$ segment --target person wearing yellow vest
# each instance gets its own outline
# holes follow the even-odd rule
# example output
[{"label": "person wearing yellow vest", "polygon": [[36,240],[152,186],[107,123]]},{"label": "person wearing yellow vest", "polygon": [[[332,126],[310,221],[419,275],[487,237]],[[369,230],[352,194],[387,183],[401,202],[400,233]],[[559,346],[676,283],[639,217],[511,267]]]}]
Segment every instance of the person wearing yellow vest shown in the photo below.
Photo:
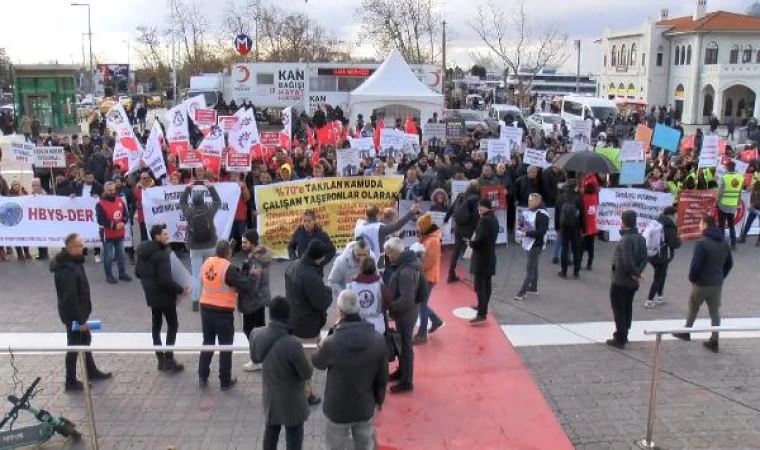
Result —
[{"label": "person wearing yellow vest", "polygon": [[[751,228],[755,220],[760,214],[760,177],[758,177],[756,181],[753,182],[751,189],[749,204],[749,211],[747,219],[739,241],[739,243],[744,243]],[[755,245],[760,247],[760,235]]]},{"label": "person wearing yellow vest", "polygon": [[[231,244],[225,240],[217,243],[214,256],[208,258],[203,264],[199,273],[201,281],[200,309],[203,333],[203,345],[215,345],[217,339],[219,345],[233,345],[234,329],[234,313],[236,306],[238,292],[247,290],[251,288],[249,278],[236,267],[231,264],[233,253]],[[222,390],[229,390],[238,380],[231,377],[232,356],[231,352],[220,352],[219,375]],[[201,352],[199,363],[199,383],[203,388],[207,385],[210,372],[210,366],[213,356],[213,352]]]},{"label": "person wearing yellow vest", "polygon": [[735,172],[735,162],[729,161],[726,165],[727,172],[719,179],[718,194],[718,202],[717,200],[719,224],[721,229],[729,228],[731,246],[734,251],[736,247],[736,233],[734,224],[734,220],[740,198],[743,182],[743,177]]}]

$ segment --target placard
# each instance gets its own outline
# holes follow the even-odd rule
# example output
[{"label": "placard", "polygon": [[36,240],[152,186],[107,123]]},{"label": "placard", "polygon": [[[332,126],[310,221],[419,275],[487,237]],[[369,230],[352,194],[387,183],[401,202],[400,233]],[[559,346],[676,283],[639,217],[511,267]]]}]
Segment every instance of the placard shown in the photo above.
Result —
[{"label": "placard", "polygon": [[679,237],[683,240],[691,240],[701,238],[700,222],[705,212],[711,212],[715,209],[717,201],[717,192],[713,190],[691,190],[681,189],[678,194],[677,223]]},{"label": "placard", "polygon": [[638,125],[636,128],[634,140],[641,142],[643,147],[645,151],[649,151],[651,146],[651,142],[653,134],[653,130],[645,125]]},{"label": "placard", "polygon": [[218,116],[218,126],[221,128],[223,132],[228,133],[234,130],[238,127],[240,122],[238,117],[233,115],[231,116]]},{"label": "placard", "polygon": [[30,143],[18,143],[12,142],[10,145],[10,151],[11,159],[18,162],[27,163],[33,163],[35,160],[35,145]]},{"label": "placard", "polygon": [[60,146],[48,146],[46,147],[35,147],[34,152],[34,165],[38,167],[51,168],[66,168],[66,158],[64,148]]},{"label": "placard", "polygon": [[580,151],[587,151],[590,149],[591,139],[591,132],[592,124],[591,120],[573,120],[570,124],[570,138],[572,142],[572,147],[571,151],[575,152]]},{"label": "placard", "polygon": [[352,176],[361,175],[360,171],[361,161],[360,150],[356,148],[349,148],[345,149],[340,149],[336,150],[337,164],[336,172],[338,176]]},{"label": "placard", "polygon": [[259,133],[260,139],[260,143],[265,146],[279,146],[280,144],[279,132],[263,132],[263,131]]},{"label": "placard", "polygon": [[534,165],[539,167],[544,168],[551,166],[551,163],[546,160],[547,151],[543,150],[534,149],[526,148],[523,157],[523,163],[527,165]]},{"label": "placard", "polygon": [[500,135],[499,140],[502,141],[507,142],[507,147],[511,155],[519,152],[522,148],[523,130],[522,128],[509,126],[502,126],[500,130]]},{"label": "placard", "polygon": [[617,167],[618,171],[622,170],[622,163],[619,159],[619,155],[620,149],[614,148],[596,148],[594,152],[601,154],[605,156]]},{"label": "placard", "polygon": [[233,147],[229,147],[223,150],[225,156],[225,164],[227,172],[251,172],[252,156],[251,152],[237,152]]},{"label": "placard", "polygon": [[403,151],[411,159],[416,159],[420,152],[420,138],[418,134],[414,133],[405,133],[405,137]]},{"label": "placard", "polygon": [[681,135],[679,131],[673,128],[658,123],[656,124],[651,142],[651,145],[673,152],[677,151]]},{"label": "placard", "polygon": [[404,132],[400,130],[386,128],[382,130],[380,137],[380,145],[379,156],[388,156],[395,157],[399,155],[403,148],[406,137]]},{"label": "placard", "polygon": [[422,141],[427,144],[429,141],[435,139],[439,142],[443,141],[446,137],[446,123],[425,123],[422,127]]},{"label": "placard", "polygon": [[719,146],[719,137],[716,135],[708,135],[703,138],[702,150],[700,154],[698,163],[699,167],[717,167],[719,159],[718,144]]},{"label": "placard", "polygon": [[[526,218],[526,212],[531,210],[526,207],[516,206],[516,214],[517,222],[515,226],[515,241],[521,244],[524,236],[522,229],[522,225]],[[546,244],[551,244],[557,242],[557,232],[555,228],[555,222],[554,218],[555,214],[555,208],[545,208],[549,216],[548,228],[544,238]]]},{"label": "placard", "polygon": [[507,164],[510,160],[510,143],[513,141],[489,139],[491,140],[487,140],[487,148],[488,158],[487,160],[489,164],[497,164],[502,163]]},{"label": "placard", "polygon": [[643,232],[650,221],[656,220],[665,208],[673,205],[673,195],[669,193],[655,192],[644,189],[634,188],[602,188],[599,194],[599,204],[597,212],[597,226],[599,230],[608,232],[609,241],[620,241],[620,230],[622,226],[621,218],[623,211],[632,210],[637,213],[637,224],[639,231]]},{"label": "placard", "polygon": [[363,138],[356,138],[350,139],[350,143],[351,147],[359,150],[359,155],[362,159],[366,158],[370,158],[375,154],[374,142],[372,137],[365,137]]},{"label": "placard", "polygon": [[622,143],[622,146],[618,155],[618,159],[623,162],[628,161],[644,161],[644,151],[643,147],[642,142],[634,140],[627,140]]},{"label": "placard", "polygon": [[199,128],[204,126],[208,127],[213,126],[217,124],[217,110],[210,108],[196,108],[194,111],[194,121]]},{"label": "placard", "polygon": [[[749,167],[749,163],[743,161],[738,159],[732,159],[735,165],[735,173],[744,176],[746,172]],[[726,166],[722,164],[718,164],[716,171],[716,177],[715,175],[716,180],[728,172],[727,171]]]},{"label": "placard", "polygon": [[619,185],[625,186],[626,185],[639,185],[644,183],[646,168],[646,161],[623,161],[619,177]]}]

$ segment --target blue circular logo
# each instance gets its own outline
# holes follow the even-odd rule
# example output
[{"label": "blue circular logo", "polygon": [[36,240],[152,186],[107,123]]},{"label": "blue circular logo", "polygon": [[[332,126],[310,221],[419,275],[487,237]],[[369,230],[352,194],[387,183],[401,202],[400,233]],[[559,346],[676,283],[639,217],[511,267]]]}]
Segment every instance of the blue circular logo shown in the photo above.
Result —
[{"label": "blue circular logo", "polygon": [[18,225],[22,221],[23,217],[23,210],[18,204],[14,203],[6,203],[0,206],[0,224],[10,227]]},{"label": "blue circular logo", "polygon": [[253,46],[253,42],[251,38],[247,35],[242,33],[235,37],[234,42],[234,47],[237,53],[243,56],[247,55],[251,50]]}]

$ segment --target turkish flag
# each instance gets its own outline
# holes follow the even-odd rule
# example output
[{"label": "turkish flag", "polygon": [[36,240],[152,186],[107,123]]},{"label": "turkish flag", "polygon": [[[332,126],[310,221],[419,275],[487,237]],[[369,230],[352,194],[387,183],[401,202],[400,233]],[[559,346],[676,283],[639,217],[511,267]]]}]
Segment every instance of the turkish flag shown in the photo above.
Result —
[{"label": "turkish flag", "polygon": [[374,131],[373,138],[375,148],[378,149],[380,145],[380,141],[381,131],[384,127],[384,123],[382,119],[378,119],[377,121],[377,125]]},{"label": "turkish flag", "polygon": [[137,152],[138,150],[138,146],[136,141],[135,138],[129,136],[125,136],[120,139],[120,142],[123,147],[128,150],[133,152]]},{"label": "turkish flag", "polygon": [[291,147],[291,142],[290,138],[287,133],[283,132],[279,132],[279,146],[284,149],[289,150],[293,147]]},{"label": "turkish flag", "polygon": [[405,132],[408,133],[413,134],[417,134],[418,132],[417,127],[413,120],[411,116],[407,116],[404,126]]},{"label": "turkish flag", "polygon": [[317,134],[317,141],[319,145],[326,145],[334,143],[334,130],[332,126],[328,125],[323,127],[316,130]]},{"label": "turkish flag", "polygon": [[120,158],[114,158],[113,161],[113,165],[115,166],[119,166],[121,169],[122,173],[127,173],[128,171],[128,159],[127,157],[124,157]]},{"label": "turkish flag", "polygon": [[689,150],[694,149],[695,145],[695,134],[693,133],[685,137],[681,142],[681,149],[685,150]]}]

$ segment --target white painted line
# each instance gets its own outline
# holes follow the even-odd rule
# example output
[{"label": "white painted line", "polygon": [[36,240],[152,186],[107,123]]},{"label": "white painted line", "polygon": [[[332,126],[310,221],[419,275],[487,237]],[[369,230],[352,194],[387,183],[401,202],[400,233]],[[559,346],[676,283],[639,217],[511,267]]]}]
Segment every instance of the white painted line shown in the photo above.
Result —
[{"label": "white painted line", "polygon": [[[587,322],[555,324],[515,325],[502,325],[501,329],[514,347],[546,346],[551,345],[571,345],[601,343],[612,337],[615,330],[613,321],[607,322]],[[644,330],[653,330],[682,327],[685,320],[657,320],[653,321],[634,321],[628,335],[629,342],[646,342],[655,340],[655,335],[644,335]],[[722,320],[721,325],[739,327],[760,325],[760,318],[729,318]],[[731,338],[760,338],[760,333],[754,332],[738,333],[723,333],[720,339]],[[710,326],[709,319],[697,319],[695,327]],[[707,339],[709,334],[694,334],[693,339]],[[664,335],[662,339],[676,339],[669,335]]]},{"label": "white painted line", "polygon": [[[54,346],[66,345],[66,333],[0,333],[0,347],[4,348],[23,347],[42,348]],[[92,347],[96,348],[100,346],[152,346],[152,333],[102,333],[95,331],[92,338]],[[201,345],[203,341],[203,333],[178,333],[175,346],[194,346]],[[248,341],[243,333],[235,333],[233,345],[247,345]],[[162,342],[166,344],[166,336],[162,333]]]}]

